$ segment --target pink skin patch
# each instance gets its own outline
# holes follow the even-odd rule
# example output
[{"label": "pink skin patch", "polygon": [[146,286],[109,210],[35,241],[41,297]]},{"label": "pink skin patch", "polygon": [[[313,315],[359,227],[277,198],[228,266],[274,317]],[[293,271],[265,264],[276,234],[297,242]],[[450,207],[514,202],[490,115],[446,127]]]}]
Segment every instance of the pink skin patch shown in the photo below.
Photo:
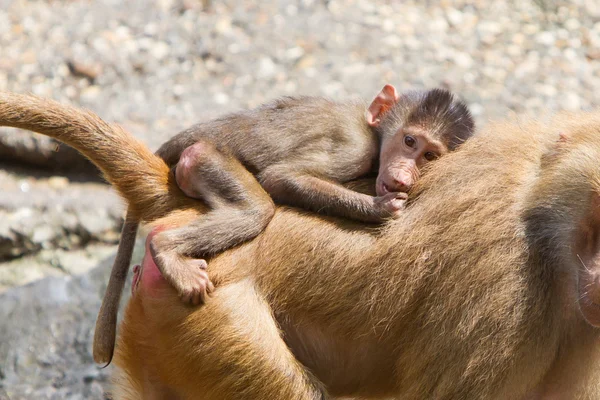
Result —
[{"label": "pink skin patch", "polygon": [[198,183],[198,176],[196,171],[199,161],[205,159],[210,152],[210,146],[202,142],[197,143],[188,147],[182,152],[175,171],[177,186],[188,196],[194,198],[201,198],[204,191],[197,187]]},{"label": "pink skin patch", "polygon": [[139,290],[143,291],[144,295],[148,295],[151,297],[157,297],[160,291],[162,291],[167,283],[154,261],[149,248],[150,242],[154,236],[162,230],[161,228],[156,228],[151,231],[146,240],[145,251],[141,266],[134,267],[134,273],[132,289],[132,294],[135,295]]}]

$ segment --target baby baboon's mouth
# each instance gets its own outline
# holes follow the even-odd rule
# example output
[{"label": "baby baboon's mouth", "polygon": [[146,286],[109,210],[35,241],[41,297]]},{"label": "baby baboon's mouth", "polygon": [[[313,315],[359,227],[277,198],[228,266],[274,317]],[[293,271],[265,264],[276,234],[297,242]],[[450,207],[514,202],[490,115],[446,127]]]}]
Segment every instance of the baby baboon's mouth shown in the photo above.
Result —
[{"label": "baby baboon's mouth", "polygon": [[385,182],[381,181],[376,187],[376,191],[378,196],[382,196],[387,194],[391,192],[388,185]]}]

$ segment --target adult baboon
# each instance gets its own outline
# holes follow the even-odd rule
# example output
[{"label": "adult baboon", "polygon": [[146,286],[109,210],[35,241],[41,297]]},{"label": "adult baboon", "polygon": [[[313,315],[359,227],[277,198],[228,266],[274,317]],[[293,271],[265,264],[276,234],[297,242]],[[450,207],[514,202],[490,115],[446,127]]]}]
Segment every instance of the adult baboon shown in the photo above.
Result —
[{"label": "adult baboon", "polygon": [[379,235],[352,223],[280,208],[266,231],[254,241],[211,259],[210,270],[217,287],[214,298],[201,308],[191,309],[181,305],[174,290],[167,286],[148,256],[123,322],[116,360],[122,372],[118,393],[124,398],[156,397],[223,399],[314,399],[343,396],[415,399],[600,399],[600,294],[598,250],[600,234],[600,114],[580,114],[573,116],[562,115],[547,125],[532,122],[497,124],[465,144],[464,148],[439,160],[419,183],[404,218],[390,222]]}]

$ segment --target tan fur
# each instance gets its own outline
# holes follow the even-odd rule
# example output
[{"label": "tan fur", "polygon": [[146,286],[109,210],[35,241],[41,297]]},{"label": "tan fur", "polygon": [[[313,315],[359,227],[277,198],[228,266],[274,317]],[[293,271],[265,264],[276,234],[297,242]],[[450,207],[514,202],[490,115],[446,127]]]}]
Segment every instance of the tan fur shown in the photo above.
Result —
[{"label": "tan fur", "polygon": [[[389,222],[379,236],[359,225],[280,208],[267,228],[256,240],[212,259],[209,272],[220,284],[206,306],[193,309],[183,306],[169,286],[156,298],[146,295],[143,287],[134,294],[123,321],[116,359],[130,391],[143,386],[145,373],[155,377],[162,387],[175,392],[181,399],[292,399],[352,396],[368,398],[437,399],[599,399],[600,332],[585,321],[577,301],[588,293],[578,290],[578,281],[600,270],[600,245],[597,240],[600,224],[591,205],[600,194],[600,114],[579,114],[572,118],[563,115],[548,125],[522,122],[498,124],[466,143],[462,149],[441,159],[417,185],[415,198],[402,219]],[[558,132],[570,134],[568,142],[557,150]],[[281,338],[273,334],[274,323],[282,329]]]}]

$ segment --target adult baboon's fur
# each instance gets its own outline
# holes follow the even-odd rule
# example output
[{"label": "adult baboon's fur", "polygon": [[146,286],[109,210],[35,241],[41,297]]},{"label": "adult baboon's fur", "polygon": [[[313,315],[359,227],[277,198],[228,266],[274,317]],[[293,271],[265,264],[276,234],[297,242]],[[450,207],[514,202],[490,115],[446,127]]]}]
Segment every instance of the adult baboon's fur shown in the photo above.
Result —
[{"label": "adult baboon's fur", "polygon": [[132,298],[122,328],[117,361],[127,379],[123,385],[138,393],[167,393],[185,398],[230,399],[315,399],[323,397],[354,396],[369,398],[434,399],[600,399],[599,285],[600,171],[600,114],[561,115],[548,124],[516,122],[495,125],[465,144],[464,148],[439,160],[419,183],[404,218],[390,222],[379,236],[356,225],[280,208],[266,231],[253,242],[212,259],[209,267],[218,287],[214,297],[204,308],[184,308],[167,286],[150,294],[143,280]]}]

